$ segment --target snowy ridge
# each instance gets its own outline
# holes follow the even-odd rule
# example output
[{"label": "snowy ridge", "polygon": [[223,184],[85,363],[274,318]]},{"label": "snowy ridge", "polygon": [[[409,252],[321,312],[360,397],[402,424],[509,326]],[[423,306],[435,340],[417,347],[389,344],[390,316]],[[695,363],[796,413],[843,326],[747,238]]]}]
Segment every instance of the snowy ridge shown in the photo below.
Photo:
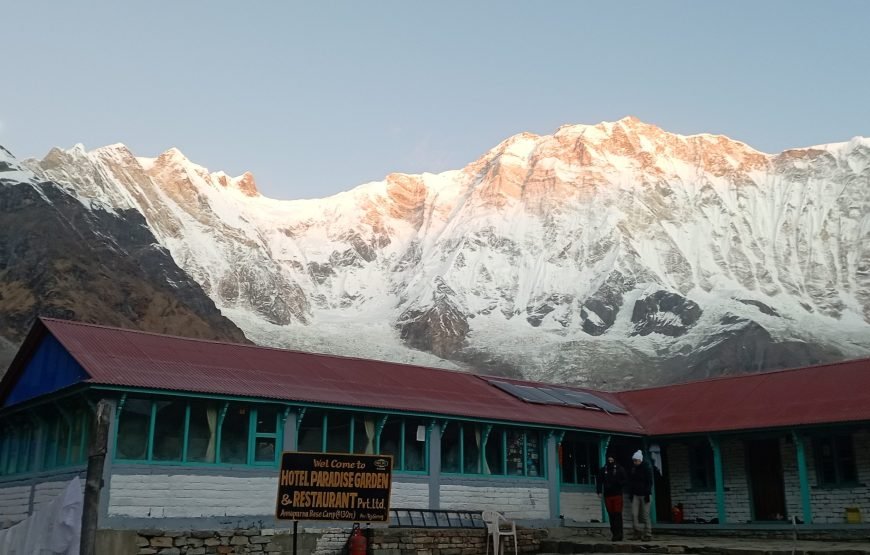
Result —
[{"label": "snowy ridge", "polygon": [[[680,368],[709,373],[788,365],[822,358],[854,356],[870,352],[870,140],[863,138],[769,155],[720,135],[675,135],[629,117],[617,122],[562,126],[552,135],[519,134],[508,139],[462,169],[436,174],[395,174],[324,199],[284,201],[261,197],[250,172],[236,178],[202,168],[173,148],[154,158],[137,158],[121,144],[95,149],[52,150],[43,160],[26,162],[40,177],[70,184],[80,196],[120,209],[137,209],[172,256],[253,340],[275,345],[408,362],[477,368],[574,383],[639,383],[676,378]],[[744,349],[745,360],[728,358]]]}]

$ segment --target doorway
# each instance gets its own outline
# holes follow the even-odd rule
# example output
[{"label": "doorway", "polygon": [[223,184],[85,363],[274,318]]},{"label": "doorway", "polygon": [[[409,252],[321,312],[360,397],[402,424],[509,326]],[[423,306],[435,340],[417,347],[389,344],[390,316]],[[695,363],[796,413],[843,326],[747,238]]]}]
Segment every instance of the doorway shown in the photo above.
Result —
[{"label": "doorway", "polygon": [[750,489],[751,502],[753,510],[753,520],[760,521],[776,521],[785,520],[787,515],[786,511],[785,492],[779,439],[759,439],[757,440],[747,440],[746,445],[747,467]]}]

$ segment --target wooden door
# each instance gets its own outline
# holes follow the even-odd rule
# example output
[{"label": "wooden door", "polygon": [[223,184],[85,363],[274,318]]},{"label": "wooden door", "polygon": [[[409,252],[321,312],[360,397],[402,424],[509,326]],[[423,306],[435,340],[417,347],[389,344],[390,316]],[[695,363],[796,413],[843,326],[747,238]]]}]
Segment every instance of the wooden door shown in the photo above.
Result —
[{"label": "wooden door", "polygon": [[769,521],[786,520],[786,509],[783,473],[779,442],[778,438],[746,441],[747,463],[754,516],[754,520],[761,521]]}]

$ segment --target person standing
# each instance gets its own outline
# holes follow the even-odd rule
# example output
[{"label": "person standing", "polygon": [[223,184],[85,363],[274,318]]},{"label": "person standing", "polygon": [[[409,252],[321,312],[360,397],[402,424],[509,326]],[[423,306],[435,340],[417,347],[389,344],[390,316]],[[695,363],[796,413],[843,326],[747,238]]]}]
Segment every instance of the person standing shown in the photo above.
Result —
[{"label": "person standing", "polygon": [[616,463],[612,454],[608,454],[605,466],[600,469],[596,486],[596,490],[600,498],[603,494],[605,506],[608,515],[612,537],[612,541],[623,541],[623,491],[626,481],[626,473],[622,466]]},{"label": "person standing", "polygon": [[653,479],[650,467],[643,462],[643,454],[639,449],[632,457],[632,466],[629,472],[627,485],[632,507],[633,528],[635,540],[648,541],[652,540],[650,514],[650,498],[652,490]]}]

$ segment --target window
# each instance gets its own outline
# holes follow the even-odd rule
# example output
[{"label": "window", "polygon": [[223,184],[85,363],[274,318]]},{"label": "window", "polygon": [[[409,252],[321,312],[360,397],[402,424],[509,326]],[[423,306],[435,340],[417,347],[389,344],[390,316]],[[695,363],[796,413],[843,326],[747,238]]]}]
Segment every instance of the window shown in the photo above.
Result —
[{"label": "window", "polygon": [[131,398],[126,400],[120,412],[117,433],[117,458],[125,460],[147,460],[148,456],[149,429],[151,418],[151,400]]},{"label": "window", "polygon": [[427,424],[425,420],[418,418],[394,416],[388,416],[379,436],[379,453],[393,455],[393,471],[425,472],[428,468],[427,461]]},{"label": "window", "polygon": [[327,442],[325,451],[335,453],[350,453],[350,440],[352,420],[352,416],[346,413],[338,412],[331,412],[327,414],[327,431],[326,438]]},{"label": "window", "polygon": [[278,419],[281,414],[277,407],[260,407],[255,409],[254,416],[256,422],[254,448],[254,463],[275,463],[277,455],[277,444]]},{"label": "window", "polygon": [[212,401],[202,401],[196,400],[189,402],[188,437],[186,448],[186,461],[193,462],[213,463],[216,459],[217,431],[217,424],[219,409],[219,403]]},{"label": "window", "polygon": [[462,471],[461,454],[461,424],[457,422],[450,422],[443,428],[441,438],[441,471],[447,473],[459,473]]},{"label": "window", "polygon": [[186,408],[186,402],[182,400],[174,400],[172,401],[155,401],[155,410],[154,444],[151,458],[156,461],[182,461],[183,437]]},{"label": "window", "polygon": [[220,425],[220,435],[221,445],[219,451],[219,463],[244,464],[248,461],[248,437],[250,425],[250,414],[248,406],[237,403],[230,403],[227,407]]},{"label": "window", "polygon": [[541,432],[510,428],[495,427],[491,425],[454,422],[450,422],[442,432],[442,472],[451,473],[537,477],[544,476],[544,441]]},{"label": "window", "polygon": [[856,484],[857,477],[854,452],[851,434],[841,434],[815,438],[814,445],[817,478],[819,486],[838,486]]},{"label": "window", "polygon": [[688,451],[689,463],[690,485],[692,489],[703,490],[711,490],[715,489],[714,459],[712,448],[708,442],[699,441],[690,445]]},{"label": "window", "polygon": [[567,484],[588,485],[595,484],[597,474],[598,442],[586,436],[569,432],[564,436],[561,447],[562,482]]},{"label": "window", "polygon": [[[168,463],[193,463],[249,465],[276,465],[283,432],[283,411],[281,406],[193,399],[163,398],[126,398],[119,406],[116,440],[116,458],[125,461]],[[58,440],[58,454],[62,443]],[[65,429],[59,426],[57,434]]]},{"label": "window", "polygon": [[404,453],[401,470],[408,471],[426,471],[428,467],[427,460],[427,425],[424,420],[416,418],[407,418],[403,420],[404,432],[404,441],[403,445]]},{"label": "window", "polygon": [[298,451],[303,452],[324,452],[324,433],[326,422],[326,414],[324,411],[308,409],[304,413],[299,427],[298,442]]},{"label": "window", "polygon": [[0,422],[0,474],[7,475],[35,472],[66,466],[84,464],[87,459],[88,442],[91,412],[83,403],[72,402],[68,400],[36,407]]}]

